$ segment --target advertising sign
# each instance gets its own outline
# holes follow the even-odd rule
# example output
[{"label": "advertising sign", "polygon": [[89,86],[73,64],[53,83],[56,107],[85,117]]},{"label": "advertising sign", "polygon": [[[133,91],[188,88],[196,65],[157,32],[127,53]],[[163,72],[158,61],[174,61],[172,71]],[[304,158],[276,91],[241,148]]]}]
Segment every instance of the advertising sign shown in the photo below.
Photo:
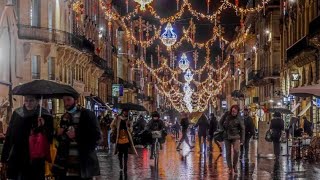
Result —
[{"label": "advertising sign", "polygon": [[124,89],[122,84],[113,84],[112,87],[112,96],[114,97],[118,97],[123,96]]}]

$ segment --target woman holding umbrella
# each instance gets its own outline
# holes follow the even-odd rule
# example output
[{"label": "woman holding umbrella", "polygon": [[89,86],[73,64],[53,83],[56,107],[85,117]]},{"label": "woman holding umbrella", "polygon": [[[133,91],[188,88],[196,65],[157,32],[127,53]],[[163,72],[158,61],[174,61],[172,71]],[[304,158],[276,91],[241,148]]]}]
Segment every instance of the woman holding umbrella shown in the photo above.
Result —
[{"label": "woman holding umbrella", "polygon": [[[45,161],[50,159],[50,146],[40,146],[44,149],[33,149],[36,147],[32,144],[32,138],[40,138],[42,142],[48,145],[52,142],[53,136],[53,118],[46,109],[41,108],[41,118],[39,115],[40,110],[39,101],[35,96],[25,96],[24,101],[24,105],[13,112],[7,132],[1,158],[2,171],[6,171],[7,179],[20,179],[45,180]],[[37,134],[44,135],[45,136],[32,136]],[[36,156],[42,154],[45,156]]]}]

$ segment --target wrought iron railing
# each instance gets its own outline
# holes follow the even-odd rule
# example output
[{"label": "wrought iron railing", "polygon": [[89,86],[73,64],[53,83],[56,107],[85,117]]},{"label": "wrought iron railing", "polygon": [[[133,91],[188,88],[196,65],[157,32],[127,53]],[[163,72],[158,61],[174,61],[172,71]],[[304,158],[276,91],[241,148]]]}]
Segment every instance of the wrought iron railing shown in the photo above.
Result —
[{"label": "wrought iron railing", "polygon": [[20,39],[39,40],[39,41],[50,42],[58,44],[68,45],[73,47],[83,52],[94,53],[95,48],[92,42],[91,42],[84,37],[67,32],[50,28],[38,27],[27,25],[19,24],[18,27],[18,35]]}]

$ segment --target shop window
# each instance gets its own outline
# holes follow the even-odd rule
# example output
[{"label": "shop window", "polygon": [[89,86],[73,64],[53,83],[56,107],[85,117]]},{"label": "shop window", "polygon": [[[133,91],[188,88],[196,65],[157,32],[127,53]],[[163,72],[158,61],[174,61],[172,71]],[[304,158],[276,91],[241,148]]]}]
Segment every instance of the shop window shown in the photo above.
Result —
[{"label": "shop window", "polygon": [[33,56],[32,57],[32,62],[31,67],[32,65],[31,69],[32,73],[32,79],[40,79],[40,57],[39,55],[35,55]]}]

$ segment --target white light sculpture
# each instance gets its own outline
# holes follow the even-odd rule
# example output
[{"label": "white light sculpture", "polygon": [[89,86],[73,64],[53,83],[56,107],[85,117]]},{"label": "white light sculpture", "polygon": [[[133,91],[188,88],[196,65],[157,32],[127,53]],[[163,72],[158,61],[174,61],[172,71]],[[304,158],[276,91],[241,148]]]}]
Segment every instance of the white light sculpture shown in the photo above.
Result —
[{"label": "white light sculpture", "polygon": [[140,4],[140,9],[141,11],[145,11],[146,10],[145,6],[151,3],[153,0],[133,0],[136,2]]},{"label": "white light sculpture", "polygon": [[188,69],[185,74],[184,76],[185,80],[189,83],[193,80],[193,75],[190,69]]},{"label": "white light sculpture", "polygon": [[160,38],[164,45],[166,45],[169,50],[173,44],[174,45],[175,44],[177,40],[177,36],[173,31],[173,29],[171,23],[169,22],[166,27],[165,30],[165,31],[161,36]]},{"label": "white light sculpture", "polygon": [[188,61],[187,57],[185,53],[183,53],[179,62],[179,68],[184,72],[189,68],[190,64],[189,59]]}]

